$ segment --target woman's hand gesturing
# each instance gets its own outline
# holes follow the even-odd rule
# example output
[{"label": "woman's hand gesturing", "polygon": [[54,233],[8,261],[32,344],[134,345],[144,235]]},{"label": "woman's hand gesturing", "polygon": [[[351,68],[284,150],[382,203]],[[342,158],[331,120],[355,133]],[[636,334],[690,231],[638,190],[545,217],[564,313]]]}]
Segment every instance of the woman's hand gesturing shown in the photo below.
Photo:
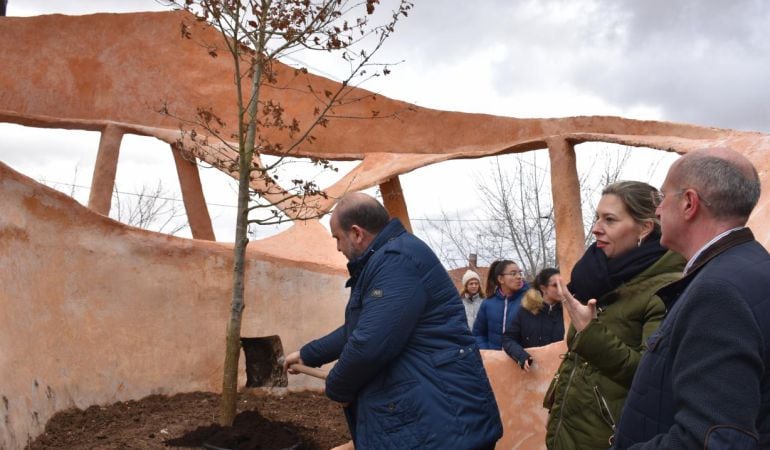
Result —
[{"label": "woman's hand gesturing", "polygon": [[590,299],[585,306],[577,300],[568,290],[566,284],[559,274],[555,276],[558,286],[558,291],[560,296],[560,300],[564,308],[569,314],[572,324],[578,332],[582,331],[591,321],[597,317],[596,299]]}]

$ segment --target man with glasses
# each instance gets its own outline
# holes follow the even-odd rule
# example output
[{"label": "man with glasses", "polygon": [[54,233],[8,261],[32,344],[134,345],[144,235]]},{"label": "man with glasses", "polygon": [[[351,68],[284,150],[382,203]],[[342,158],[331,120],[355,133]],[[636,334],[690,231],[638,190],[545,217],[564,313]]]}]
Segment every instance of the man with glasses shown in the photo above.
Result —
[{"label": "man with glasses", "polygon": [[658,292],[667,306],[667,314],[658,331],[649,338],[647,350],[637,370],[615,437],[615,449],[747,449],[770,448],[770,256],[745,225],[760,196],[760,183],[756,170],[745,157],[729,149],[712,148],[689,152],[673,164],[656,199],[662,230],[661,244],[683,255],[688,261],[682,279],[667,286]]}]

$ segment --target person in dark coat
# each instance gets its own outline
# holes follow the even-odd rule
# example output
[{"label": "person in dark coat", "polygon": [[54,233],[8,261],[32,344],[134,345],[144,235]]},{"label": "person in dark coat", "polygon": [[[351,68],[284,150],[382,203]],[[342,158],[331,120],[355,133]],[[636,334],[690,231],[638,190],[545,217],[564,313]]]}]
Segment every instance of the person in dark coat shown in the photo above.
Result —
[{"label": "person in dark coat", "polygon": [[338,248],[348,259],[350,296],[345,312],[345,323],[333,332],[309,343],[286,357],[284,367],[293,374],[292,364],[300,363],[315,367],[338,360],[327,376],[325,393],[330,399],[343,405],[356,449],[491,449],[502,435],[502,426],[497,405],[482,362],[480,351],[468,328],[464,309],[454,284],[436,256],[425,243],[406,231],[398,219],[388,220],[388,212],[373,197],[359,193],[345,195],[337,204],[329,223]]},{"label": "person in dark coat", "polygon": [[662,243],[688,259],[684,278],[658,291],[668,311],[658,331],[649,338],[647,351],[639,364],[616,434],[615,449],[770,449],[770,256],[745,225],[760,196],[760,183],[756,170],[744,156],[726,148],[710,148],[686,153],[671,166],[657,199],[657,210],[662,226]]},{"label": "person in dark coat", "polygon": [[502,341],[503,349],[524,370],[528,372],[533,361],[531,356],[524,348],[538,347],[563,340],[565,332],[562,307],[556,277],[559,273],[559,269],[551,268],[545,268],[538,273],[533,282],[533,287],[528,290],[523,299],[519,310],[510,327],[503,336]]},{"label": "person in dark coat", "polygon": [[493,291],[488,291],[489,298],[485,299],[482,303],[479,310],[472,331],[481,349],[502,350],[502,336],[510,326],[520,306],[521,300],[525,293],[529,288],[520,269],[517,264],[509,260],[501,260],[490,267],[495,286]]}]

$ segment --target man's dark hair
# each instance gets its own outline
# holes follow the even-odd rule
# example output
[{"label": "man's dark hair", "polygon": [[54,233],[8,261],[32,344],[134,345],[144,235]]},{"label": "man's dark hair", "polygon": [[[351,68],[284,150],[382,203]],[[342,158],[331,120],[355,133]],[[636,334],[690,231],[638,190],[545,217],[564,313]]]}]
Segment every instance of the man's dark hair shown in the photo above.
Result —
[{"label": "man's dark hair", "polygon": [[372,234],[378,234],[386,226],[390,219],[388,212],[382,205],[373,198],[363,194],[352,194],[344,197],[339,201],[335,209],[337,216],[338,223],[343,230],[349,230],[353,225],[357,225]]}]

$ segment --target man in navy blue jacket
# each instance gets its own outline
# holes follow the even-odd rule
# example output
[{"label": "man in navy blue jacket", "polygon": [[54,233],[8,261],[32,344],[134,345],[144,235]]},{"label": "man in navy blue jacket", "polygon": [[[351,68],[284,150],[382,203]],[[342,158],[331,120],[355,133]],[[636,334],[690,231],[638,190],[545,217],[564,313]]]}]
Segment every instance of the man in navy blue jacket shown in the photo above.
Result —
[{"label": "man in navy blue jacket", "polygon": [[326,395],[344,406],[356,449],[492,449],[503,432],[496,402],[483,365],[478,347],[468,329],[463,305],[449,276],[429,247],[406,230],[397,218],[389,221],[387,210],[372,197],[359,193],[351,193],[342,198],[335,208],[330,224],[338,248],[348,259],[350,298],[346,307],[344,325],[326,336],[311,342],[286,357],[285,365],[291,374],[291,365],[295,363],[317,366],[337,360],[326,381]]},{"label": "man in navy blue jacket", "polygon": [[688,153],[673,164],[662,187],[657,211],[662,225],[661,243],[688,259],[683,278],[659,291],[668,312],[658,331],[649,338],[648,346],[635,375],[616,434],[616,449],[770,449],[770,256],[745,225],[759,198],[760,184],[756,170],[745,157],[728,149],[712,148]]}]

